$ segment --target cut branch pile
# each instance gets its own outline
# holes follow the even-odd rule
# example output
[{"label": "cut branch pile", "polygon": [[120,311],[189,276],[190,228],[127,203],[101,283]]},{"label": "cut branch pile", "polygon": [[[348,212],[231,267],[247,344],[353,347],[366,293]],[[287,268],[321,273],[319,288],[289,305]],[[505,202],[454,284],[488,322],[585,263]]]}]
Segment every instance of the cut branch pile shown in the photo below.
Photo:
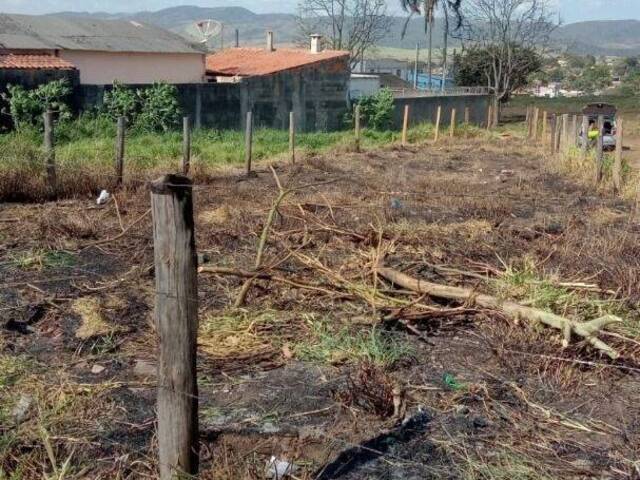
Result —
[{"label": "cut branch pile", "polygon": [[[265,250],[274,220],[285,198],[291,194],[326,182],[294,188],[283,188],[275,170],[271,169],[279,192],[270,210],[259,239],[254,271],[210,266],[201,267],[198,272],[224,276],[234,276],[246,279],[235,302],[235,308],[243,305],[253,282],[259,280],[303,290],[316,294],[328,296],[335,300],[359,300],[371,306],[374,313],[387,311],[380,317],[384,320],[397,320],[406,326],[409,331],[419,334],[411,323],[412,319],[418,319],[436,316],[443,318],[475,313],[478,308],[500,312],[517,322],[524,321],[534,326],[541,324],[560,331],[563,336],[563,349],[569,345],[573,336],[579,337],[597,350],[614,360],[620,357],[621,353],[597,337],[607,326],[623,322],[619,317],[608,315],[586,322],[579,321],[498,297],[480,293],[474,289],[430,282],[410,276],[381,264],[384,254],[382,250],[383,237],[382,230],[376,231],[375,246],[369,253],[355,252],[368,260],[362,264],[356,263],[357,272],[348,276],[346,265],[333,268],[321,259],[301,252],[307,244],[292,250],[286,235],[275,235],[279,250],[286,252],[285,259],[268,265],[263,261]],[[305,238],[310,234],[308,222],[338,237],[345,236],[353,241],[365,242],[373,236],[366,235],[327,225],[298,206],[302,216],[293,216],[304,224]],[[449,300],[462,305],[449,308],[423,304],[424,297]],[[277,268],[286,260],[295,261],[302,267],[295,278],[291,275],[289,270]],[[402,290],[392,288],[377,281],[381,277]],[[455,269],[445,267],[441,269],[457,273],[465,273]],[[373,276],[372,284],[364,280],[371,272]],[[307,272],[307,278],[300,278],[301,272]],[[473,275],[481,280],[486,280],[483,276]],[[369,271],[364,273],[359,266]],[[408,316],[403,317],[409,308]]]},{"label": "cut branch pile", "polygon": [[607,315],[588,322],[579,322],[545,311],[521,305],[511,301],[502,301],[496,297],[482,294],[476,294],[472,289],[438,284],[414,278],[391,268],[379,267],[376,273],[398,286],[409,289],[415,292],[439,298],[474,304],[488,309],[500,311],[515,320],[525,320],[533,324],[540,323],[559,330],[563,332],[563,347],[568,346],[573,333],[587,341],[594,347],[613,359],[619,358],[619,353],[595,335],[610,324],[622,322],[621,318],[611,315]]}]

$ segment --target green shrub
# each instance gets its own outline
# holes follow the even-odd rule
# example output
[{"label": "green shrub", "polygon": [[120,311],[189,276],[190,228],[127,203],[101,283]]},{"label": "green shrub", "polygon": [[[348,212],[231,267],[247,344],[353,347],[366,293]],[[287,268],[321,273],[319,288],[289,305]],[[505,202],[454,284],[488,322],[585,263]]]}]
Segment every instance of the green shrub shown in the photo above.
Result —
[{"label": "green shrub", "polygon": [[59,120],[67,120],[71,118],[71,111],[67,103],[69,95],[71,94],[71,87],[66,79],[60,79],[41,85],[34,89],[26,89],[19,85],[9,85],[7,89],[8,93],[3,93],[2,98],[9,104],[9,113],[11,117],[15,128],[19,130],[35,125],[40,126],[43,122],[42,116],[44,112],[50,110],[54,112],[58,115]]},{"label": "green shrub", "polygon": [[165,83],[154,83],[152,87],[134,90],[115,82],[111,91],[105,92],[103,104],[100,113],[115,122],[117,118],[124,116],[133,128],[145,132],[166,132],[178,126],[181,113],[177,98],[178,94],[176,87]]},{"label": "green shrub", "polygon": [[141,105],[141,110],[136,122],[136,126],[142,130],[154,132],[162,131],[166,132],[177,126],[181,115],[181,111],[177,99],[177,89],[174,85],[170,85],[165,83],[156,83],[151,87],[141,90],[137,92]]},{"label": "green shrub", "polygon": [[114,121],[120,117],[124,116],[129,124],[134,124],[140,109],[139,102],[139,97],[135,91],[117,82],[114,82],[112,89],[104,94],[102,109],[102,113]]},{"label": "green shrub", "polygon": [[[369,128],[381,131],[390,129],[392,126],[394,107],[393,94],[391,90],[387,88],[383,88],[374,94],[369,96],[364,96],[359,99],[358,104],[360,107],[361,121]],[[353,122],[351,113],[347,119],[349,123]]]}]

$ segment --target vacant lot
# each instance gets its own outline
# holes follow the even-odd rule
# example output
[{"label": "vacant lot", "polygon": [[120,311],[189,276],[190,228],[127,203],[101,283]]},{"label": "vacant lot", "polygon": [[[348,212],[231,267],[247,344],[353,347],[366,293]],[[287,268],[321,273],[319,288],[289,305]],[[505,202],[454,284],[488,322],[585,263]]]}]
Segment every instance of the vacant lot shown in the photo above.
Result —
[{"label": "vacant lot", "polygon": [[[295,479],[520,479],[637,478],[640,473],[640,316],[640,226],[636,205],[586,183],[588,167],[563,168],[524,141],[508,135],[399,149],[394,147],[361,153],[337,152],[310,155],[296,166],[260,164],[257,178],[245,179],[229,168],[195,182],[196,241],[204,271],[199,275],[199,391],[202,479],[262,479],[270,456],[296,463]],[[93,200],[64,200],[56,203],[3,205],[0,214],[0,426],[0,478],[122,479],[156,478],[153,256],[148,188],[132,180],[109,204],[97,207]],[[473,298],[481,292],[583,322],[612,314],[623,319],[598,336],[620,355],[614,361],[577,336],[563,349],[561,332],[478,305]],[[269,234],[263,265],[270,278],[255,281],[242,308],[232,308],[244,279],[240,275],[254,266],[257,241],[278,191],[274,175],[292,193],[283,201]],[[431,282],[473,289],[466,301],[447,301],[396,287],[376,273],[381,264]]]}]

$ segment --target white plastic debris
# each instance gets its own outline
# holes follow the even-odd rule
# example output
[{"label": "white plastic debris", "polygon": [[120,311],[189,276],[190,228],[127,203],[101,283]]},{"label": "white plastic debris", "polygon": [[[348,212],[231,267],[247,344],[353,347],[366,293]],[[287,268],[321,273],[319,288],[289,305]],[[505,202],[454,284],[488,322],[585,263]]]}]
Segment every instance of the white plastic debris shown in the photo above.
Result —
[{"label": "white plastic debris", "polygon": [[91,372],[93,374],[97,374],[95,375],[102,373],[105,369],[106,371],[106,367],[103,366],[98,364],[96,364],[92,367]]},{"label": "white plastic debris", "polygon": [[106,190],[102,190],[96,201],[97,205],[102,205],[106,203],[110,199],[110,195],[108,191]]},{"label": "white plastic debris", "polygon": [[273,455],[267,464],[266,473],[265,477],[275,480],[280,480],[289,477],[294,474],[298,467],[292,463],[283,460],[279,460]]},{"label": "white plastic debris", "polygon": [[32,404],[33,400],[32,396],[26,395],[22,395],[17,403],[13,409],[11,413],[13,417],[16,424],[21,423],[26,417]]}]

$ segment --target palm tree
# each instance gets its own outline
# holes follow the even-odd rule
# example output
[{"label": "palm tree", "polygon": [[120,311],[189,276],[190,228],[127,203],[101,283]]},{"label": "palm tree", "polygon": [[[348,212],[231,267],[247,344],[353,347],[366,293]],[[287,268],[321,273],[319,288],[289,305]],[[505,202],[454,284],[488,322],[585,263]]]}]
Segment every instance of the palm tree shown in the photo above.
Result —
[{"label": "palm tree", "polygon": [[400,0],[402,8],[406,11],[410,13],[402,33],[403,37],[408,23],[414,14],[421,14],[421,6],[425,16],[425,31],[428,35],[428,52],[427,65],[429,86],[431,86],[432,74],[432,50],[434,18],[438,5],[442,4],[445,11],[446,22],[445,29],[445,45],[447,41],[449,31],[447,7],[452,9],[457,17],[459,27],[462,21],[460,8],[463,0]]}]

